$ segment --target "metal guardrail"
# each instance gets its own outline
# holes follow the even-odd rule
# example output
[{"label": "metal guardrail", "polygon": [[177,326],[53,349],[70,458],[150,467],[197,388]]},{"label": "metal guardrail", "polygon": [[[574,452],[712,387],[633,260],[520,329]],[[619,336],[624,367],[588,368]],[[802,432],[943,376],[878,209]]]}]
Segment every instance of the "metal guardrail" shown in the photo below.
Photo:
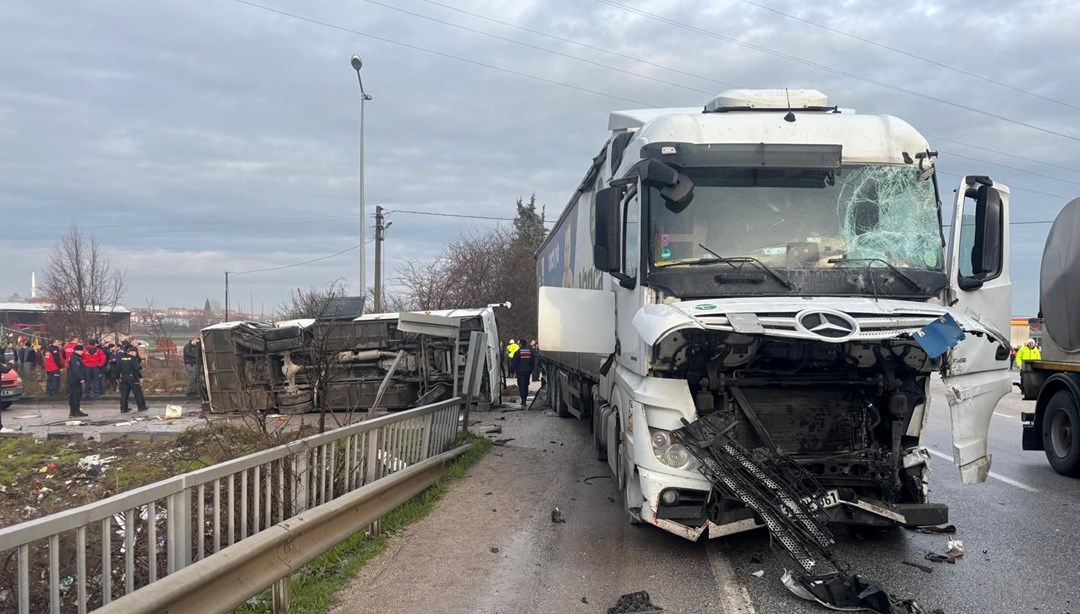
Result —
[{"label": "metal guardrail", "polygon": [[[349,500],[354,507],[363,489],[379,485],[381,493],[398,481],[378,485],[382,478],[404,470],[403,479],[418,472],[417,464],[432,465],[457,437],[461,400],[457,398],[361,422],[122,493],[101,501],[0,530],[0,563],[7,566],[16,554],[18,613],[76,611],[83,613],[152,584],[214,554],[228,560],[230,552],[250,551],[249,540],[272,528],[279,538],[299,514],[358,492]],[[48,599],[33,598],[34,588],[43,593],[47,583]],[[256,586],[242,600],[270,586]],[[325,514],[321,507],[312,514]]]}]

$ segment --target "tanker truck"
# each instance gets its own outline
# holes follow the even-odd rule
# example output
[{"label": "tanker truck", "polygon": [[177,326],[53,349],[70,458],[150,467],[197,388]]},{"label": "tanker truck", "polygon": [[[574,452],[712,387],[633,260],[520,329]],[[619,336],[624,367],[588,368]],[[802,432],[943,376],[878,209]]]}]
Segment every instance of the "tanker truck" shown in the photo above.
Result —
[{"label": "tanker truck", "polygon": [[1080,199],[1074,199],[1065,206],[1055,219],[1044,248],[1040,278],[1040,316],[1043,320],[1041,360],[1024,361],[1021,371],[1021,388],[1024,399],[1036,401],[1034,411],[1021,413],[1023,425],[1022,444],[1023,450],[1043,450],[1054,471],[1066,476],[1080,477],[1080,410],[1077,405],[1080,398]]},{"label": "tanker truck", "polygon": [[[986,435],[994,406],[1010,389],[1009,188],[985,176],[964,176],[957,187],[951,221],[946,221],[932,147],[910,124],[888,115],[864,115],[832,104],[816,90],[730,90],[699,107],[619,111],[609,114],[607,138],[536,256],[539,342],[551,399],[558,416],[579,418],[590,426],[596,456],[610,466],[629,522],[651,524],[689,539],[712,538],[761,527],[770,504],[748,505],[749,496],[767,497],[787,482],[789,494],[812,482],[826,493],[808,506],[833,522],[869,525],[929,525],[947,522],[948,506],[928,499],[929,453],[919,440],[930,410],[930,377],[940,372],[948,390],[954,460],[964,483],[984,482],[991,465]],[[746,479],[739,485],[719,483],[684,434],[706,421],[723,426],[712,432],[725,449],[742,450]]]}]

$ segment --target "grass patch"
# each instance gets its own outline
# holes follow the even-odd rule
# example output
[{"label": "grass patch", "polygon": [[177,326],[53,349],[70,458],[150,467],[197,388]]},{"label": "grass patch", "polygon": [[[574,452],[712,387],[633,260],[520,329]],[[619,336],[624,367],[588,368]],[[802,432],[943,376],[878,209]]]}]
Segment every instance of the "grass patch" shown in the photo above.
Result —
[{"label": "grass patch", "polygon": [[[336,603],[336,592],[353,579],[365,564],[384,550],[390,537],[400,534],[406,526],[422,519],[432,512],[436,503],[449,489],[450,483],[464,476],[469,467],[490,450],[492,444],[486,438],[475,438],[469,449],[450,466],[446,475],[417,496],[383,517],[381,535],[369,539],[364,532],[358,532],[338,544],[293,575],[291,614],[324,614]],[[271,612],[270,591],[265,591],[234,611],[234,614],[265,614]]]}]

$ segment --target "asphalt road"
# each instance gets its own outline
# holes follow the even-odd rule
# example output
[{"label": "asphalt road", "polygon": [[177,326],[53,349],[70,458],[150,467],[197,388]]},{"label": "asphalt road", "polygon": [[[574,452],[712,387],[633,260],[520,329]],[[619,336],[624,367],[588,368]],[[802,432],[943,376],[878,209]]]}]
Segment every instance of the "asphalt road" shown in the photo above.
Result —
[{"label": "asphalt road", "polygon": [[[770,548],[767,532],[757,531],[695,544],[652,527],[628,525],[617,502],[618,493],[611,479],[586,477],[609,475],[605,465],[593,459],[586,425],[540,412],[481,413],[484,423],[502,425],[504,432],[496,437],[515,439],[485,459],[440,503],[436,513],[399,538],[392,551],[363,570],[337,611],[556,612],[605,612],[621,594],[645,589],[665,612],[723,612],[727,614],[825,612],[824,607],[795,598],[779,583],[788,558]],[[933,456],[932,499],[948,503],[968,556],[955,566],[924,561],[927,551],[943,552],[948,536],[921,534],[899,529],[869,535],[837,529],[837,553],[860,574],[884,583],[896,596],[914,599],[929,612],[938,607],[947,613],[1080,612],[1080,539],[1080,481],[1061,477],[1051,470],[1042,453],[1021,451],[1019,413],[1026,405],[1015,392],[1000,404],[991,424],[992,477],[983,485],[963,486],[950,459]],[[938,384],[925,442],[935,453],[949,455],[949,418],[942,388]],[[549,511],[558,504],[567,522],[553,525]],[[901,564],[904,560],[932,566],[930,573]],[[441,585],[440,570],[459,570]]]}]

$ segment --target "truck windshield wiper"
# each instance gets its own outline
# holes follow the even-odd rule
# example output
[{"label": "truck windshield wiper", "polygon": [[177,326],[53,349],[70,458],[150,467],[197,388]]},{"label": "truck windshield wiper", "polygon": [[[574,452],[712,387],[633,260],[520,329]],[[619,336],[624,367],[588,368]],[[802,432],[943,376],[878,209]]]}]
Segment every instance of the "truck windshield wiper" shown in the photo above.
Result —
[{"label": "truck windshield wiper", "polygon": [[856,262],[881,263],[887,267],[899,277],[906,281],[920,293],[926,293],[928,290],[921,284],[895,266],[883,259],[879,258],[849,258],[841,256],[841,257],[829,259],[827,262],[831,264],[840,264],[852,262]]},{"label": "truck windshield wiper", "polygon": [[795,285],[791,281],[756,258],[749,256],[725,257],[718,254],[704,245],[700,243],[697,245],[716,258],[709,261],[719,262],[731,265],[739,264],[752,263],[767,273],[783,285],[790,290],[795,290]]}]

